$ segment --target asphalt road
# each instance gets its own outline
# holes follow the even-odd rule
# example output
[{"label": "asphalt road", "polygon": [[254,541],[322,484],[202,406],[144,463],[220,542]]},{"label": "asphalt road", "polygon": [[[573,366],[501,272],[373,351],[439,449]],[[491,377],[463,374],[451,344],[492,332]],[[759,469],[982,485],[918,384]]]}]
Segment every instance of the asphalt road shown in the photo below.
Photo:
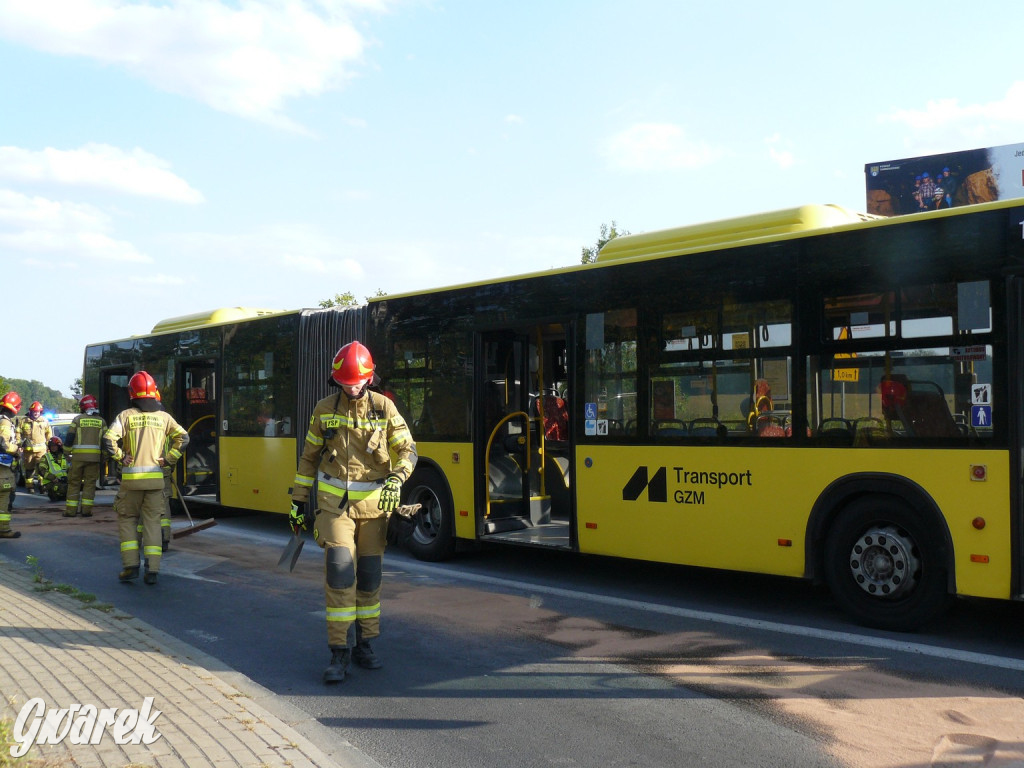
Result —
[{"label": "asphalt road", "polygon": [[962,601],[944,620],[914,636],[875,632],[852,626],[819,588],[788,580],[629,563],[533,550],[478,548],[440,565],[420,563],[394,547],[386,554],[382,636],[374,644],[386,667],[380,671],[353,670],[344,684],[324,687],[319,678],[329,658],[323,619],[322,554],[308,542],[294,574],[283,574],[274,567],[288,535],[284,519],[264,516],[221,517],[217,526],[174,540],[156,587],[116,582],[120,566],[112,511],[101,506],[93,520],[61,520],[59,508],[20,493],[14,521],[23,538],[1,542],[0,554],[14,558],[35,557],[47,578],[85,590],[206,652],[297,705],[382,766],[737,766],[922,765],[946,753],[973,758],[1024,749],[1024,699],[1024,605]]}]

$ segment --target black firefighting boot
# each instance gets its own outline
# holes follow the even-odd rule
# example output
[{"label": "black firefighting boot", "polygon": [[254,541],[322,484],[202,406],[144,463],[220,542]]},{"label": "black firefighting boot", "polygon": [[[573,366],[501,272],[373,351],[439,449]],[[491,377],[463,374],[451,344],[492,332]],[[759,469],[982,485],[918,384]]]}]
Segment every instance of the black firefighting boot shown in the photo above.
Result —
[{"label": "black firefighting boot", "polygon": [[119,574],[119,580],[122,582],[129,582],[138,578],[139,574],[139,566],[125,566]]},{"label": "black firefighting boot", "polygon": [[368,640],[363,639],[361,631],[358,624],[356,626],[356,639],[357,641],[352,653],[352,657],[356,664],[365,669],[380,669],[383,665],[372,649]]},{"label": "black firefighting boot", "polygon": [[144,583],[148,585],[155,585],[158,581],[158,573],[152,571],[146,570],[144,577]]},{"label": "black firefighting boot", "polygon": [[8,530],[6,531],[0,532],[0,538],[12,539],[17,538],[21,536],[21,532],[19,531]]},{"label": "black firefighting boot", "polygon": [[341,683],[344,679],[351,660],[351,652],[349,648],[345,647],[331,647],[332,656],[329,664],[323,674],[323,679],[325,683]]}]

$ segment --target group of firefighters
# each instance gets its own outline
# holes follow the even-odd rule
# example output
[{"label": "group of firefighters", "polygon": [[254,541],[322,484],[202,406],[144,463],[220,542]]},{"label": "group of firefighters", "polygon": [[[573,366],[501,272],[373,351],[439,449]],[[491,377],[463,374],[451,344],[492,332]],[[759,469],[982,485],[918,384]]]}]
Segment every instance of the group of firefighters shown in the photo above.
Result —
[{"label": "group of firefighters", "polygon": [[[24,475],[26,488],[30,493],[45,492],[53,498],[62,497],[67,477],[67,459],[61,439],[52,433],[49,420],[44,416],[42,404],[37,401],[32,403],[26,416],[12,419],[13,432],[19,451],[15,457]],[[5,411],[16,415],[22,402],[16,392],[9,392],[0,402]]]},{"label": "group of firefighters", "polygon": [[[86,393],[79,401],[80,413],[75,416],[68,428],[65,440],[54,434],[40,402],[32,402],[26,417],[17,418],[23,401],[16,391],[10,391],[0,398],[0,538],[18,538],[22,533],[11,529],[11,509],[16,486],[15,466],[20,467],[26,488],[31,493],[45,493],[53,501],[61,500],[65,502],[63,517],[92,517],[104,454],[117,460],[114,450],[104,450],[103,441],[108,431],[107,423],[99,413],[97,399]],[[172,483],[169,469],[162,473],[161,486],[164,502],[159,524],[161,551],[166,551],[170,538],[170,519],[169,500]]]},{"label": "group of firefighters", "polygon": [[[383,666],[369,642],[380,634],[382,565],[390,513],[411,510],[401,505],[401,489],[414,470],[418,458],[412,434],[392,398],[370,388],[376,377],[370,350],[357,341],[342,346],[334,357],[328,383],[339,391],[319,401],[313,409],[292,487],[289,523],[296,537],[311,526],[314,538],[324,551],[324,580],[328,645],[332,657],[322,676],[325,683],[343,682],[351,662],[370,670]],[[162,556],[170,533],[167,500],[171,474],[189,440],[187,432],[162,407],[157,383],[147,371],[138,371],[129,380],[130,405],[108,425],[99,414],[95,397],[85,395],[63,446],[57,437],[33,436],[29,452],[14,425],[22,400],[15,391],[0,397],[0,538],[15,538],[21,533],[11,530],[8,502],[14,487],[13,461],[45,452],[37,449],[53,442],[72,453],[64,515],[90,517],[103,453],[121,465],[121,484],[114,501],[122,566],[118,579],[124,583],[137,579],[144,561],[144,583],[156,585]],[[315,487],[315,506],[309,499]]]}]

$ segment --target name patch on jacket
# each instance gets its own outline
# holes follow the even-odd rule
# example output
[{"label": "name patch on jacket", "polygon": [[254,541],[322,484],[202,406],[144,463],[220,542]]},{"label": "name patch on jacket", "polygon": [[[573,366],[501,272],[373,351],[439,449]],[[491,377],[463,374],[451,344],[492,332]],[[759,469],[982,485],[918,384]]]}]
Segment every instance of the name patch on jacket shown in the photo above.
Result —
[{"label": "name patch on jacket", "polygon": [[164,429],[164,422],[160,416],[152,414],[141,414],[129,415],[127,419],[127,425],[130,430],[142,429],[146,427],[150,427],[160,429]]}]

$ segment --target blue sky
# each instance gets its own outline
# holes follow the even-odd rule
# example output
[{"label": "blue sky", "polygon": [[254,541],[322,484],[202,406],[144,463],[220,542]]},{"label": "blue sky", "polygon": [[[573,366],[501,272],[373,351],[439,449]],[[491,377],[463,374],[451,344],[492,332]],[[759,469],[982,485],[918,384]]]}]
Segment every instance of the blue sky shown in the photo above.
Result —
[{"label": "blue sky", "polygon": [[576,264],[606,222],[637,232],[810,203],[833,203],[864,210],[864,164],[871,162],[1024,141],[1024,78],[1019,55],[1024,3],[866,2],[689,3],[676,0],[560,1],[394,0],[0,0],[0,236],[8,326],[1,375],[36,380],[67,393],[81,369],[85,344],[148,332],[161,319],[231,306],[297,309],[350,290],[358,297],[410,291]]}]

